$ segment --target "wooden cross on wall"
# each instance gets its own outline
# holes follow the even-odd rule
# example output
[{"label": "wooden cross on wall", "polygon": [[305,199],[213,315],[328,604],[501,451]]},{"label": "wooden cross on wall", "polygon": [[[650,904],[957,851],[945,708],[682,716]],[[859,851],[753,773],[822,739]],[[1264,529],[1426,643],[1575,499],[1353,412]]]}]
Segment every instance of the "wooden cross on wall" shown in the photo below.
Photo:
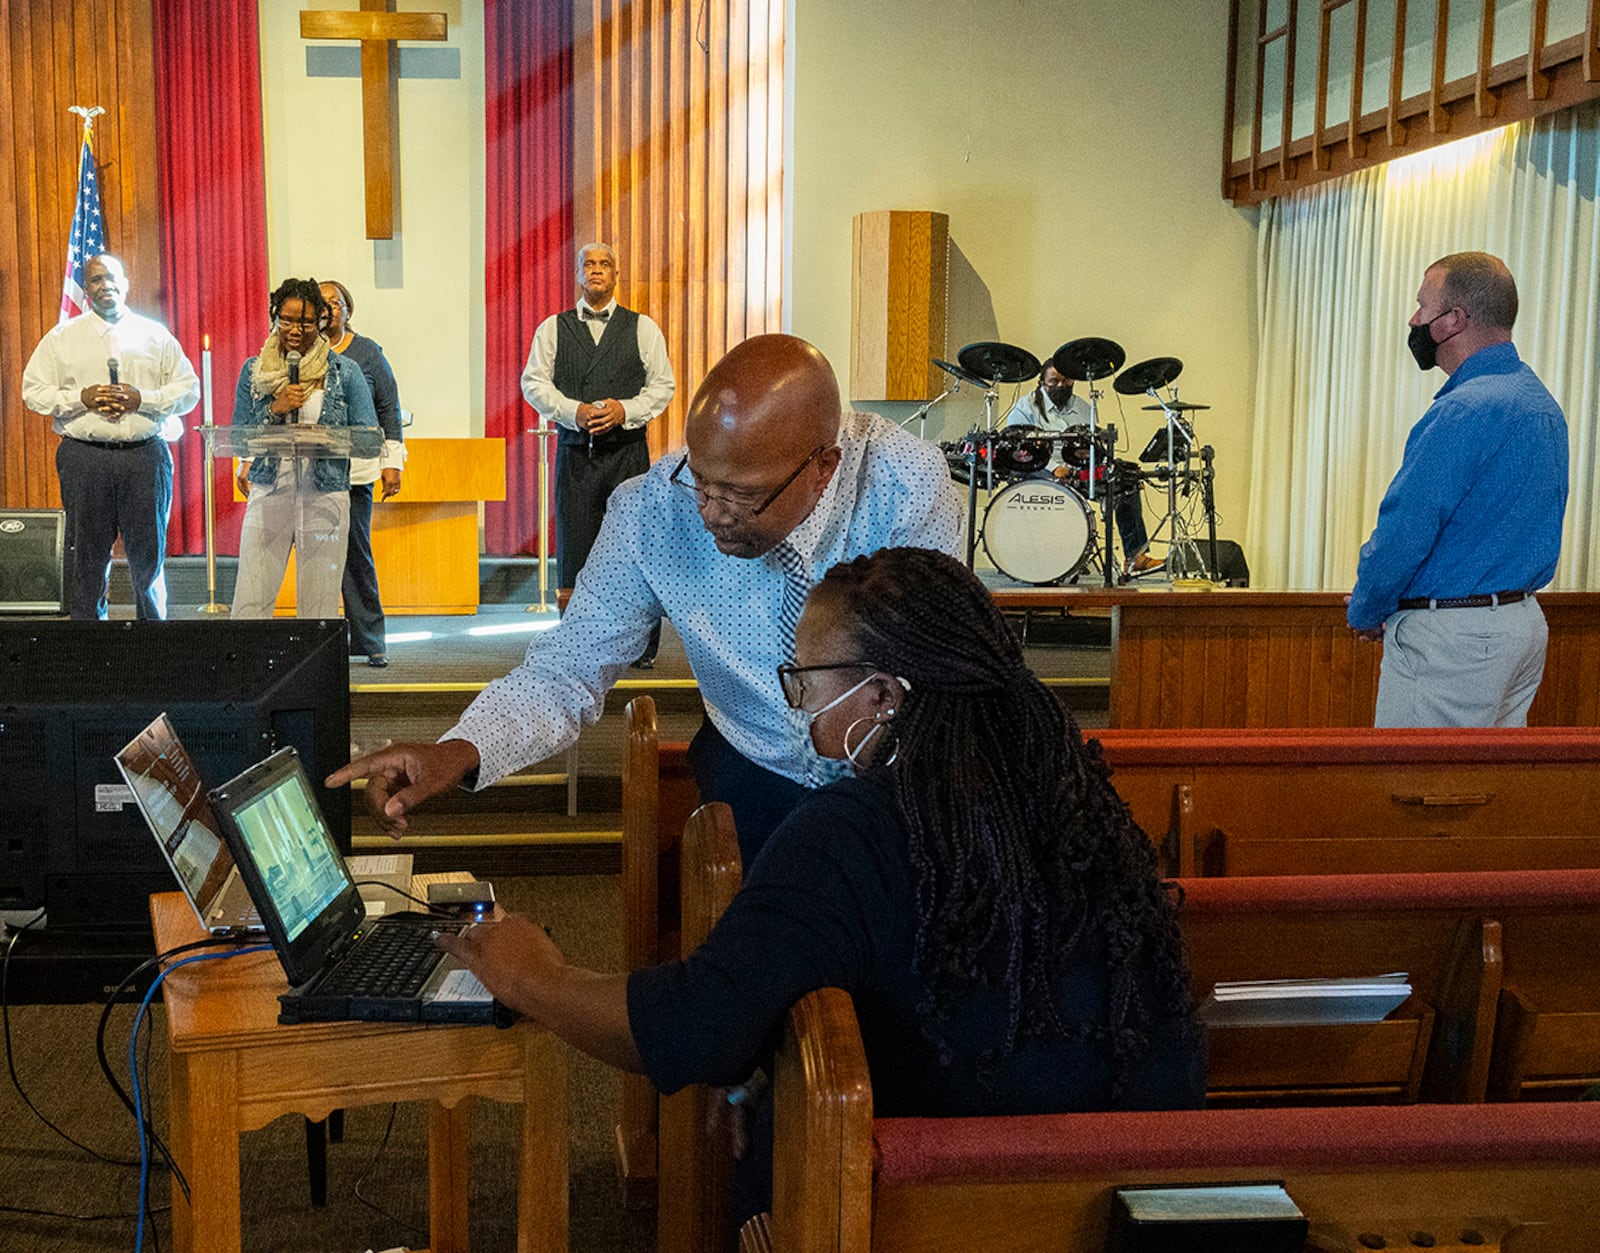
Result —
[{"label": "wooden cross on wall", "polygon": [[361,46],[366,233],[368,239],[393,239],[394,178],[398,143],[398,112],[395,40],[442,41],[448,37],[445,13],[394,12],[394,0],[360,0],[360,11],[302,11],[300,32],[303,39],[360,40]]}]

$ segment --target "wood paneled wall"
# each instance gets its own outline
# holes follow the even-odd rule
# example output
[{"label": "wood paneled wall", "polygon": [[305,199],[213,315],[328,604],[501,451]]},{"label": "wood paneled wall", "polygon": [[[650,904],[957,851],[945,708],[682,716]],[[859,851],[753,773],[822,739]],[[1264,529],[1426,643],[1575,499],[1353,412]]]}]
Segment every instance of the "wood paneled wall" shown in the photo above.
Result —
[{"label": "wood paneled wall", "polygon": [[[1037,588],[995,590],[994,601],[1007,612],[1059,610],[1111,614],[1110,726],[1122,728],[1255,727],[1259,728],[1371,726],[1383,646],[1358,639],[1347,627],[1342,592],[1267,592],[1244,588],[1206,592]],[[1550,629],[1543,681],[1528,716],[1531,726],[1600,726],[1600,592],[1542,592],[1538,598]]]},{"label": "wood paneled wall", "polygon": [[620,302],[651,316],[663,329],[678,385],[671,409],[649,427],[652,455],[681,443],[686,405],[707,369],[731,346],[752,335],[779,330],[781,314],[785,0],[574,0],[587,6],[587,33],[578,55],[589,64],[593,118],[592,189],[579,188],[578,196],[592,195],[597,236],[619,250]]},{"label": "wood paneled wall", "polygon": [[[1113,606],[1111,725],[1121,727],[1328,727],[1372,725],[1382,648],[1359,639],[1345,626],[1343,594],[1236,591],[1205,594],[1136,594]],[[1539,599],[1550,628],[1544,678],[1528,716],[1532,726],[1600,726],[1600,593],[1545,593]]]},{"label": "wood paneled wall", "polygon": [[5,148],[0,157],[0,205],[13,205],[12,217],[0,227],[0,503],[7,507],[42,507],[60,504],[53,460],[57,441],[46,420],[23,409],[21,374],[38,340],[58,319],[64,259],[75,199],[81,121],[69,105],[101,105],[107,112],[95,119],[95,142],[107,247],[122,256],[129,273],[131,307],[150,314],[159,309],[158,207],[152,0],[0,0],[0,108]]}]

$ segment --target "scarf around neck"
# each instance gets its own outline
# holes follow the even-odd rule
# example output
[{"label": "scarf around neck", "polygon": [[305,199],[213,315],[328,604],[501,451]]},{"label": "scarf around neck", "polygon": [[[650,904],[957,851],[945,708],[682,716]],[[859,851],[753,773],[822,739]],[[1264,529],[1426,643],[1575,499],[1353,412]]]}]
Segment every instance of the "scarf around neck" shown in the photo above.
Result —
[{"label": "scarf around neck", "polygon": [[[288,368],[280,349],[276,331],[270,333],[257,358],[252,383],[253,394],[258,398],[278,395],[289,385]],[[303,354],[299,366],[299,376],[302,383],[320,383],[328,372],[329,342],[325,335],[319,335],[311,350]]]}]

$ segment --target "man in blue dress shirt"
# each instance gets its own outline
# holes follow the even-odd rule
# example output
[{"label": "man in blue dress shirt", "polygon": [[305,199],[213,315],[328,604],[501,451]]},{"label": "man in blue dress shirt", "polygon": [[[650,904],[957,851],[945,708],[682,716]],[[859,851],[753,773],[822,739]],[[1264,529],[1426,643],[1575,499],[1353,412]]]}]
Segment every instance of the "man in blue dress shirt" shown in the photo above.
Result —
[{"label": "man in blue dress shirt", "polygon": [[655,624],[670,617],[682,641],[707,711],[689,754],[703,800],[724,800],[732,806],[745,862],[806,792],[839,776],[838,763],[818,757],[809,737],[809,716],[789,708],[777,678],[776,665],[793,660],[793,631],[806,593],[833,564],[886,547],[913,546],[957,554],[962,547],[962,509],[939,449],[873,414],[843,413],[832,367],[815,347],[790,335],[762,335],[740,343],[707,373],[688,408],[686,446],[617,488],[559,627],[534,637],[521,666],[487,686],[438,744],[398,744],[361,758],[329,778],[330,787],[365,776],[367,809],[391,832],[400,833],[416,804],[460,783],[477,788],[562,750],[603,712],[605,694],[642,650]]},{"label": "man in blue dress shirt", "polygon": [[1442,368],[1449,378],[1407,438],[1403,461],[1380,506],[1376,526],[1361,552],[1355,588],[1348,599],[1347,622],[1362,637],[1385,642],[1374,723],[1380,727],[1523,726],[1543,672],[1548,627],[1533,593],[1550,581],[1556,568],[1568,487],[1568,434],[1562,409],[1510,343],[1518,305],[1515,281],[1501,260],[1481,252],[1446,256],[1427,268],[1407,344],[1421,369]]}]

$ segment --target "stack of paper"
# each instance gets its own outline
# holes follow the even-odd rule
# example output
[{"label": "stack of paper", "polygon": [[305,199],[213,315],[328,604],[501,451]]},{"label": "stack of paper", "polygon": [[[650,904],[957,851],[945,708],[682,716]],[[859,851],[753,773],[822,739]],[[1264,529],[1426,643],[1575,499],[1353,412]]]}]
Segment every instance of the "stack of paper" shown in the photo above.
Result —
[{"label": "stack of paper", "polygon": [[1272,980],[1218,983],[1201,1008],[1201,1016],[1209,1026],[1295,1026],[1337,1023],[1364,1023],[1380,1021],[1411,996],[1407,973],[1402,972],[1362,978]]}]

